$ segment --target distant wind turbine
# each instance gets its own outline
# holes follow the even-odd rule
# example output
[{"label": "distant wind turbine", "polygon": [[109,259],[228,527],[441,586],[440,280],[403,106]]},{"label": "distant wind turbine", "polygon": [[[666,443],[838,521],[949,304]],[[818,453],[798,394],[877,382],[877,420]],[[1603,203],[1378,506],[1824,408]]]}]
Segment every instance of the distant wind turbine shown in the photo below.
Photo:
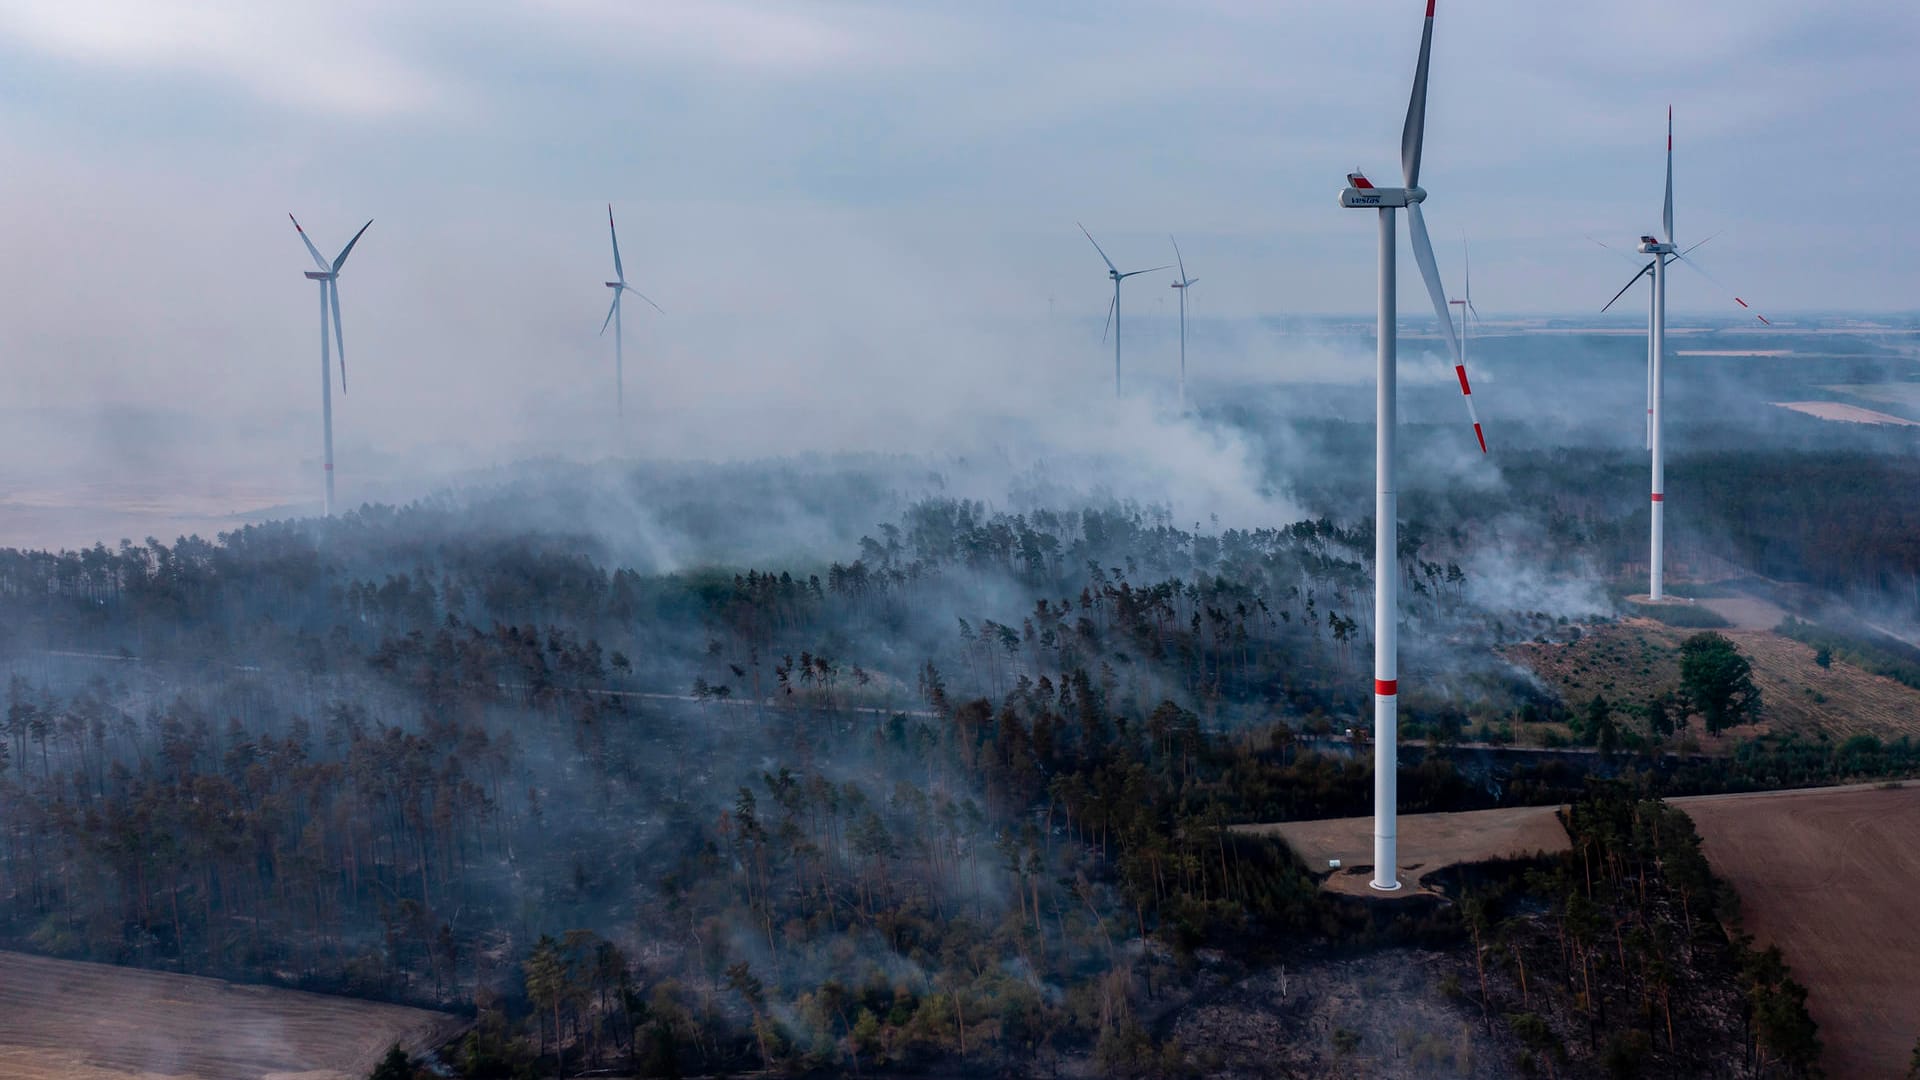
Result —
[{"label": "distant wind turbine", "polygon": [[[1471,299],[1470,254],[1463,234],[1463,297],[1449,301],[1449,306],[1460,306],[1460,364],[1456,369],[1462,383],[1463,393],[1468,390],[1464,372],[1464,365],[1468,352],[1469,330],[1469,317],[1476,322],[1480,321]],[[1467,398],[1470,414],[1472,409],[1470,393]],[[1475,419],[1476,429],[1478,424],[1476,415]]]},{"label": "distant wind turbine", "polygon": [[609,203],[608,210],[610,235],[617,280],[605,282],[605,286],[613,290],[612,302],[600,333],[604,335],[609,323],[614,326],[616,339],[616,407],[618,416],[624,414],[623,336],[621,321],[622,298],[624,293],[632,293],[663,314],[663,310],[649,298],[634,289],[626,283],[617,239],[612,208]]},{"label": "distant wind turbine", "polygon": [[1463,360],[1420,206],[1427,193],[1418,186],[1435,0],[1428,0],[1414,81],[1402,135],[1403,188],[1376,188],[1359,172],[1350,173],[1339,202],[1344,207],[1378,210],[1379,234],[1375,553],[1374,665],[1375,763],[1374,890],[1393,891],[1401,888],[1397,876],[1397,668],[1398,590],[1397,493],[1394,470],[1397,399],[1396,250],[1395,209],[1406,208],[1411,245],[1437,318],[1451,352],[1482,453],[1487,447],[1473,408]]},{"label": "distant wind turbine", "polygon": [[1170,234],[1169,238],[1176,251],[1176,258],[1179,269],[1179,280],[1171,283],[1170,287],[1179,291],[1180,309],[1180,341],[1179,400],[1183,410],[1186,405],[1186,311],[1187,289],[1197,283],[1198,278],[1189,278],[1184,269],[1184,262],[1175,239]]},{"label": "distant wind turbine", "polygon": [[1083,226],[1082,230],[1108,267],[1110,280],[1113,284],[1114,294],[1110,306],[1106,327],[1103,331],[1103,343],[1109,328],[1113,337],[1115,352],[1115,384],[1116,398],[1122,396],[1120,320],[1120,284],[1125,278],[1168,268],[1163,266],[1121,273]]},{"label": "distant wind turbine", "polygon": [[[1636,251],[1653,256],[1601,310],[1606,311],[1645,275],[1653,282],[1649,325],[1648,446],[1651,456],[1649,599],[1656,601],[1664,599],[1664,466],[1663,417],[1666,304],[1666,267],[1671,260],[1686,264],[1722,290],[1731,293],[1688,256],[1707,240],[1702,240],[1682,251],[1674,244],[1672,109],[1669,105],[1667,120],[1666,177],[1662,224],[1664,239],[1643,234]],[[1736,305],[1751,312],[1751,307],[1742,297],[1731,295]],[[1762,314],[1752,312],[1762,324],[1772,325]]]},{"label": "distant wind turbine", "polygon": [[325,494],[323,503],[325,516],[333,515],[335,495],[333,439],[331,423],[331,365],[329,353],[329,321],[330,317],[333,342],[338,348],[343,395],[346,391],[347,382],[337,280],[346,260],[360,238],[372,223],[371,219],[357,232],[331,263],[326,261],[294,217],[288,214],[319,270],[305,272],[304,277],[319,282]]}]

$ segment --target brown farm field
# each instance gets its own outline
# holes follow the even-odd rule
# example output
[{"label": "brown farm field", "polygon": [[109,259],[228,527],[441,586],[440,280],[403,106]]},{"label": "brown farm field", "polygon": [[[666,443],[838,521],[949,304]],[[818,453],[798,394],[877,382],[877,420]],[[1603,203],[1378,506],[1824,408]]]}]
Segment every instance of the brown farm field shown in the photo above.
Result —
[{"label": "brown farm field", "polygon": [[418,1051],[452,1033],[461,1021],[444,1014],[398,1006],[280,989],[239,985],[219,980],[0,952],[0,1076],[11,1080],[361,1080],[394,1042]]},{"label": "brown farm field", "polygon": [[1913,930],[1912,900],[1920,891],[1920,848],[1911,841],[1920,831],[1920,787],[1858,786],[1674,800],[1693,818],[1714,872],[1734,887],[1740,897],[1744,927],[1762,944],[1779,945],[1798,980],[1809,989],[1808,1009],[1821,1027],[1827,1075],[1837,1077],[1903,1077],[1920,1028],[1920,935]]},{"label": "brown farm field", "polygon": [[[1920,736],[1920,691],[1837,660],[1826,670],[1814,663],[1815,649],[1766,630],[1718,630],[1732,640],[1751,663],[1763,703],[1762,723],[1729,731],[1718,738],[1707,738],[1696,720],[1689,733],[1711,751],[1734,739],[1765,733],[1823,734],[1837,740],[1861,733],[1891,740],[1902,735]],[[1581,708],[1598,693],[1611,702],[1637,710],[1679,684],[1679,644],[1696,631],[1674,628],[1646,619],[1636,618],[1592,629],[1571,644],[1521,644],[1505,650],[1507,658],[1527,667],[1551,686],[1571,708]]]}]

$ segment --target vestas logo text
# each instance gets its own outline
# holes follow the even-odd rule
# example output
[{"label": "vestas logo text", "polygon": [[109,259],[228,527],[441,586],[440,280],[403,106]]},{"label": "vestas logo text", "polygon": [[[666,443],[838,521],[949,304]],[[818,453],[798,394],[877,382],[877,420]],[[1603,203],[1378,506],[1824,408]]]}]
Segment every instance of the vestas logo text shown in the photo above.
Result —
[{"label": "vestas logo text", "polygon": [[1368,195],[1356,194],[1350,196],[1348,201],[1354,205],[1378,205],[1380,201],[1380,195]]}]

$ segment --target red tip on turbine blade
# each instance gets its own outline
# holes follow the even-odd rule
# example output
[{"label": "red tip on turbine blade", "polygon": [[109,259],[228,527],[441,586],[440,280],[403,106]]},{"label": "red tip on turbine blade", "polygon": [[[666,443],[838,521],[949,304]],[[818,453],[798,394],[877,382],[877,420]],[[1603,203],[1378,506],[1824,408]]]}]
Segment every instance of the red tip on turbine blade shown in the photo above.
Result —
[{"label": "red tip on turbine blade", "polygon": [[1456,373],[1463,395],[1470,396],[1471,394],[1468,378],[1463,365],[1456,365]]},{"label": "red tip on turbine blade", "polygon": [[1397,680],[1383,680],[1376,678],[1374,691],[1377,696],[1395,696],[1397,692]]},{"label": "red tip on turbine blade", "polygon": [[1736,296],[1734,298],[1737,304],[1738,304],[1743,308],[1749,308],[1749,305],[1742,299]]},{"label": "red tip on turbine blade", "polygon": [[1434,17],[1435,11],[1435,0],[1428,0],[1426,14],[1426,18],[1430,19]]},{"label": "red tip on turbine blade", "polygon": [[1763,316],[1756,313],[1755,317],[1765,325],[1771,325],[1770,321]]},{"label": "red tip on turbine blade", "polygon": [[290,221],[296,226],[296,230],[303,233],[304,231],[299,225],[296,218],[295,219],[291,213],[289,215]]},{"label": "red tip on turbine blade", "polygon": [[1487,446],[1481,426],[1478,422],[1474,422],[1474,429],[1480,448],[1485,455],[1487,452]]}]

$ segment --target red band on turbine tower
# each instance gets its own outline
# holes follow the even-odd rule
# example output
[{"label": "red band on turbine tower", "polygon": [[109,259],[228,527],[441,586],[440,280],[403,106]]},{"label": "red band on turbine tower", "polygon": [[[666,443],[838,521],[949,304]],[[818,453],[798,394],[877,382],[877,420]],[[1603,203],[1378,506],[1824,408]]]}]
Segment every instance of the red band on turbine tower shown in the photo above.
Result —
[{"label": "red band on turbine tower", "polygon": [[333,471],[334,467],[333,463],[326,463],[324,466],[324,470],[329,472]]},{"label": "red band on turbine tower", "polygon": [[1651,501],[1658,503],[1664,501],[1664,494],[1657,492],[1651,493]]},{"label": "red band on turbine tower", "polygon": [[1383,680],[1375,678],[1375,695],[1380,696],[1397,696],[1397,680]]}]

